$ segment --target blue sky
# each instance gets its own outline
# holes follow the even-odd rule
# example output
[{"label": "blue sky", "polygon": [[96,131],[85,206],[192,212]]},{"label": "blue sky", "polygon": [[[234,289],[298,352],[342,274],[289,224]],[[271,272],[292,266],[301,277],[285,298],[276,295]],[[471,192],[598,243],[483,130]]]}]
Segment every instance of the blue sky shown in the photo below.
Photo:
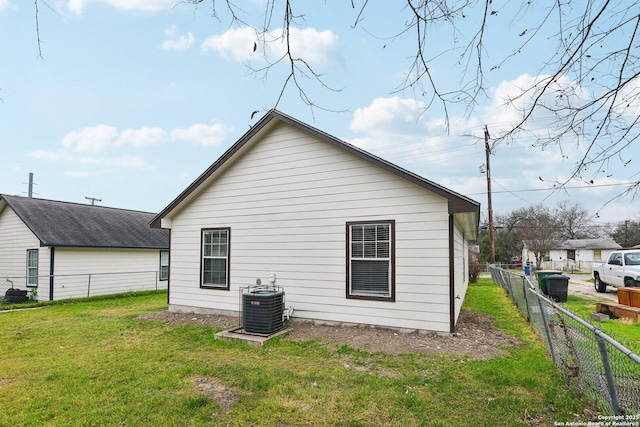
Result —
[{"label": "blue sky", "polygon": [[[266,77],[250,70],[265,66],[262,44],[253,52],[254,34],[230,25],[222,3],[218,3],[218,19],[212,16],[211,2],[206,0],[197,7],[172,0],[78,0],[39,2],[40,58],[33,1],[0,0],[0,58],[0,142],[0,193],[25,195],[29,171],[35,173],[35,197],[85,203],[85,197],[98,197],[105,206],[157,212],[164,208],[277,101],[287,69],[275,66]],[[353,28],[357,13],[346,0],[329,6],[323,2],[297,2],[306,14],[294,31],[295,46],[336,91],[327,90],[311,80],[302,80],[308,96],[320,106],[339,112],[311,109],[301,101],[294,87],[286,90],[277,108],[285,113],[480,202],[486,213],[486,178],[478,169],[485,161],[483,126],[496,133],[517,117],[516,111],[501,105],[505,95],[532,82],[540,71],[548,41],[529,46],[528,52],[486,75],[491,90],[471,112],[455,105],[449,112],[451,128],[447,135],[442,110],[437,106],[423,113],[428,99],[410,91],[397,91],[416,51],[413,33],[390,39],[404,22],[403,2],[384,2],[384,6],[370,6],[362,22]],[[553,192],[553,181],[567,176],[580,155],[580,145],[569,142],[565,150],[533,148],[532,137],[524,136],[511,144],[498,146],[491,160],[494,213],[502,213],[541,203],[551,207],[566,199],[580,203],[593,213],[597,224],[639,217],[640,204],[629,197],[601,207],[625,188],[637,172],[611,164],[615,176],[599,178],[593,185],[572,182],[564,192]],[[516,11],[510,10],[515,18],[496,22],[484,43],[494,48],[487,59],[499,61],[497,53],[512,50],[524,25]],[[460,87],[464,67],[456,67],[449,55],[430,70],[446,90]],[[458,46],[469,35],[462,26],[458,35],[440,27],[435,30],[432,44]],[[260,24],[264,1],[243,1],[244,18]],[[475,15],[469,15],[468,24],[477,24]]]}]

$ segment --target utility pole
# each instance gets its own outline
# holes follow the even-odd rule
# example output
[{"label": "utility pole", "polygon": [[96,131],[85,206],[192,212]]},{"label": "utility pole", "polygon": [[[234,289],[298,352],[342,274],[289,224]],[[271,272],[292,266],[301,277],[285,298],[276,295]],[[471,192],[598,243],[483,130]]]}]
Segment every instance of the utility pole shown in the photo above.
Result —
[{"label": "utility pole", "polygon": [[494,235],[493,216],[492,201],[491,184],[490,163],[490,159],[491,149],[489,145],[489,140],[490,136],[489,133],[488,128],[485,124],[484,134],[485,140],[486,162],[487,189],[488,205],[488,220],[490,247],[490,260],[492,264],[495,264],[495,246]]},{"label": "utility pole", "polygon": [[28,189],[28,198],[32,198],[33,194],[33,173],[30,172],[29,174]]},{"label": "utility pole", "polygon": [[103,201],[102,200],[97,198],[91,197],[86,197],[84,198],[91,201],[91,205],[93,206],[97,200],[98,203],[99,202]]}]

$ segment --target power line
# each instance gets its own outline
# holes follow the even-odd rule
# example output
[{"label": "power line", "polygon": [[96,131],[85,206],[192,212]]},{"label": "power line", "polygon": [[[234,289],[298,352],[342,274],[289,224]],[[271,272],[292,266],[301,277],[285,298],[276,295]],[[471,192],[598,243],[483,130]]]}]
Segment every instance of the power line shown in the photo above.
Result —
[{"label": "power line", "polygon": [[[502,193],[525,192],[530,192],[553,191],[557,191],[563,189],[587,189],[603,187],[624,186],[631,186],[637,184],[634,182],[627,183],[623,183],[601,184],[594,184],[587,186],[573,186],[553,187],[541,189],[527,189],[509,190],[505,189],[505,191],[493,191],[493,193]],[[480,193],[475,193],[467,194],[470,196],[478,195],[482,195],[486,194],[484,191]],[[503,186],[500,187],[504,188]]]}]

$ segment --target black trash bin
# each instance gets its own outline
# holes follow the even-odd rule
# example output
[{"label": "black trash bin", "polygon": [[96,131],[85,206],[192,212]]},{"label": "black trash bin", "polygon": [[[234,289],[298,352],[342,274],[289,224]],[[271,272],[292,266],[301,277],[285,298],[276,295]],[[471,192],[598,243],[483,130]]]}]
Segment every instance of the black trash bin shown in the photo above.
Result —
[{"label": "black trash bin", "polygon": [[11,288],[6,291],[5,296],[5,303],[20,303],[28,301],[29,297],[27,295],[27,291],[25,290]]},{"label": "black trash bin", "polygon": [[569,277],[561,274],[555,274],[546,277],[547,286],[548,290],[548,294],[550,298],[557,302],[565,302],[567,301]]},{"label": "black trash bin", "polygon": [[562,271],[552,270],[538,270],[536,273],[540,290],[546,295],[548,295],[547,277],[551,276],[552,275],[561,275]]}]

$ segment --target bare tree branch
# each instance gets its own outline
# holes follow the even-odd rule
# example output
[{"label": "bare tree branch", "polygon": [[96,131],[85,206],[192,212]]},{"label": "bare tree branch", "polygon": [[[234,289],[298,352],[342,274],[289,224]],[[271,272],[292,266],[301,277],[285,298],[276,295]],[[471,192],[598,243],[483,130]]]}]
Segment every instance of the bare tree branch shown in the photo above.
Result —
[{"label": "bare tree branch", "polygon": [[[404,0],[396,2],[403,20],[390,22],[387,35],[373,35],[388,41],[383,49],[409,35],[413,42],[406,73],[395,88],[390,88],[390,94],[409,92],[426,103],[425,111],[435,109],[444,114],[448,129],[453,105],[463,105],[469,115],[476,106],[492,102],[487,73],[499,69],[522,56],[537,43],[545,43],[547,56],[540,60],[536,78],[504,101],[504,105],[518,109],[520,117],[507,127],[493,130],[495,142],[507,144],[525,136],[535,137],[534,147],[559,147],[562,156],[575,162],[566,177],[555,179],[559,189],[572,179],[589,183],[595,179],[621,173],[630,162],[629,149],[640,137],[640,45],[638,31],[640,27],[640,7],[634,3],[606,0],[556,0],[552,2],[495,2],[491,0]],[[299,98],[312,109],[329,109],[312,100],[311,87],[337,92],[304,52],[295,51],[295,31],[306,24],[304,15],[294,13],[294,5],[304,5],[303,0],[266,0],[260,16],[252,16],[231,0],[210,0],[212,15],[221,22],[223,12],[228,16],[227,27],[250,28],[256,33],[255,50],[260,46],[266,66],[249,66],[255,75],[264,79],[273,78],[277,70],[280,87],[275,103],[277,107],[289,90],[294,90]],[[394,7],[396,3],[375,3],[368,0],[348,0],[355,17],[349,27],[360,30],[373,8]],[[39,54],[42,58],[39,22],[39,6],[47,0],[34,0]],[[453,73],[438,74],[433,72],[437,64],[459,71],[460,80],[452,77]],[[497,34],[503,37],[508,50],[489,45]],[[552,120],[552,125],[541,131],[540,118]],[[516,27],[516,32],[503,35],[505,23]],[[176,0],[197,7],[205,0]],[[280,47],[277,59],[270,57],[270,46]]]}]

